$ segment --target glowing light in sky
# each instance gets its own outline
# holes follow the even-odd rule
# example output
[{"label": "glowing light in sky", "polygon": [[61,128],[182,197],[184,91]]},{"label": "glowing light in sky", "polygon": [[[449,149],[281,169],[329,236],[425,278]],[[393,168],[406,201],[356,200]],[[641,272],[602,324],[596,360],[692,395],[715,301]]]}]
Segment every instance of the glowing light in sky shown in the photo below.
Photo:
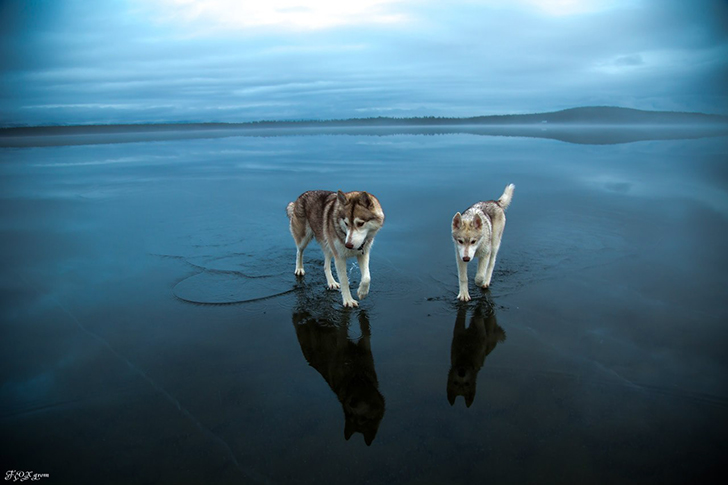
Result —
[{"label": "glowing light in sky", "polygon": [[406,16],[395,11],[392,7],[401,1],[395,0],[360,0],[352,1],[330,0],[275,0],[253,1],[225,0],[159,0],[159,4],[164,7],[165,15],[189,21],[198,21],[211,24],[217,28],[240,29],[266,27],[277,27],[304,30],[317,30],[356,24],[398,23],[406,20]]}]

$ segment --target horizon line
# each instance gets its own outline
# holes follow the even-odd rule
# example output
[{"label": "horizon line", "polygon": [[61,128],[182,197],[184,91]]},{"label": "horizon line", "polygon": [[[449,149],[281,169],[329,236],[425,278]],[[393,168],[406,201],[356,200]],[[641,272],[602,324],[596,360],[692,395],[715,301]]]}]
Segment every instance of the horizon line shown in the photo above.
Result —
[{"label": "horizon line", "polygon": [[[412,116],[379,116],[323,119],[264,119],[249,121],[195,121],[191,120],[177,121],[143,121],[100,123],[60,124],[41,124],[37,125],[23,124],[12,124],[0,126],[0,130],[58,128],[109,127],[161,126],[207,125],[238,126],[245,125],[278,124],[331,123],[342,123],[362,121],[430,121],[434,120],[451,121],[458,121],[532,117],[550,115],[587,110],[611,110],[624,113],[630,112],[653,115],[680,115],[695,116],[718,119],[723,123],[728,123],[728,115],[690,111],[649,110],[616,106],[600,105],[574,107],[551,111],[467,116],[436,116],[432,115]],[[606,124],[625,124],[612,121]],[[594,121],[598,121],[598,117],[594,117]],[[533,120],[527,124],[534,124]]]}]

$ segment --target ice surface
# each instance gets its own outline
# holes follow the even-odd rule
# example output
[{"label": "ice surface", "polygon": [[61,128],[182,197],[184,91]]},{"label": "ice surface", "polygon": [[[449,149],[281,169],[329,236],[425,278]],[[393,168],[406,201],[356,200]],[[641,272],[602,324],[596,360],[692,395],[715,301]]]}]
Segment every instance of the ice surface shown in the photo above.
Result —
[{"label": "ice surface", "polygon": [[206,271],[185,279],[178,283],[173,290],[175,296],[183,300],[194,303],[218,304],[229,303],[241,303],[281,295],[291,290],[291,283],[281,276],[257,277],[252,278],[236,272],[214,271]]},{"label": "ice surface", "polygon": [[[34,470],[59,483],[522,483],[690,483],[722,461],[725,453],[728,358],[724,280],[728,267],[724,236],[728,233],[728,140],[724,137],[598,145],[573,144],[547,139],[428,132],[392,135],[328,134],[145,141],[138,138],[122,144],[0,148],[0,430],[4,445],[0,463],[7,470]],[[309,189],[369,190],[380,199],[387,219],[371,251],[371,292],[358,309],[342,309],[340,293],[325,289],[320,248],[313,241],[305,253],[306,276],[295,278],[295,249],[285,212],[286,204]],[[476,201],[499,196],[508,182],[517,185],[490,291],[474,287],[474,263],[469,268],[473,303],[457,303],[457,275],[450,231],[451,216]],[[478,391],[468,407],[448,393],[449,370],[466,376],[469,365]],[[352,259],[348,267],[354,293],[361,274]],[[346,439],[354,418],[361,418],[361,431]],[[462,329],[462,319],[486,329]]]}]

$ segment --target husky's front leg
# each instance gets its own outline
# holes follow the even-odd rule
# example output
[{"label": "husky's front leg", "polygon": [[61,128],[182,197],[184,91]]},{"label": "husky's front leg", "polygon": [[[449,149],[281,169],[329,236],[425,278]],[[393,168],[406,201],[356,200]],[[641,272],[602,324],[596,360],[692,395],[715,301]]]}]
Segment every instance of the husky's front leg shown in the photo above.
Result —
[{"label": "husky's front leg", "polygon": [[339,283],[336,282],[332,274],[331,269],[331,259],[333,258],[333,254],[329,252],[324,251],[324,271],[327,282],[328,288],[332,290],[339,289],[340,287]]},{"label": "husky's front leg", "polygon": [[358,307],[358,302],[354,300],[351,294],[348,280],[346,264],[346,259],[339,256],[335,256],[334,259],[335,266],[339,280],[342,297],[343,301],[342,302],[344,307]]},{"label": "husky's front leg", "polygon": [[360,284],[358,288],[357,294],[360,299],[364,299],[368,294],[371,280],[369,268],[369,249],[367,248],[362,254],[357,256],[357,258],[361,273],[361,279]]},{"label": "husky's front leg", "polygon": [[467,268],[467,262],[462,261],[462,259],[456,250],[456,258],[458,271],[459,287],[459,293],[457,297],[460,301],[466,302],[471,300],[468,289]]}]

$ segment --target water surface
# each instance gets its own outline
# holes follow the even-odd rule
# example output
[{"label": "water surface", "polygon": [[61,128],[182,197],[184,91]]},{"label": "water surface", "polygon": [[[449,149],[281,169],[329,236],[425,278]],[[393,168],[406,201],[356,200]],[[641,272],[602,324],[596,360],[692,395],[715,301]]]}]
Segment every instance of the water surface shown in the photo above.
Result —
[{"label": "water surface", "polygon": [[[728,181],[726,137],[589,145],[535,138],[463,134],[288,134],[284,136],[206,138],[0,149],[0,299],[0,424],[3,470],[28,470],[49,474],[49,483],[514,483],[686,483],[711,472],[725,456],[728,409],[725,290]],[[307,189],[369,190],[381,200],[387,218],[372,251],[370,296],[355,310],[343,310],[339,294],[325,290],[320,249],[313,242],[305,252],[306,276],[300,281],[293,276],[295,251],[285,215],[285,204]],[[508,182],[517,185],[491,290],[485,293],[471,285],[472,303],[457,303],[457,275],[449,227],[452,216],[478,200],[497,198]],[[358,282],[358,267],[349,261],[353,289]]]}]

